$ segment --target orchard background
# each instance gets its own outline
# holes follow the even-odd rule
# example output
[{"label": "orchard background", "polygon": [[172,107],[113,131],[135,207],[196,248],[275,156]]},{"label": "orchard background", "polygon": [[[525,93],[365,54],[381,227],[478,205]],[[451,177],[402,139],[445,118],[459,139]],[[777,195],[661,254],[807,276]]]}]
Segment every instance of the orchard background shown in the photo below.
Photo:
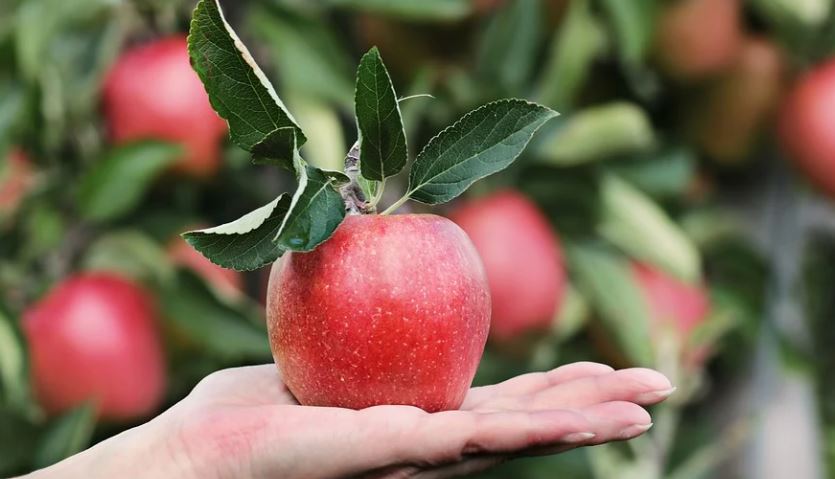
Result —
[{"label": "orchard background", "polygon": [[[835,310],[835,212],[829,199],[835,190],[835,62],[835,7],[832,0],[294,0],[222,1],[228,19],[263,67],[308,137],[301,153],[315,167],[339,169],[357,134],[353,129],[354,68],[363,52],[377,45],[402,96],[428,94],[403,101],[401,108],[409,144],[422,147],[431,135],[477,105],[502,97],[529,98],[562,113],[544,127],[513,167],[480,183],[442,210],[469,231],[480,251],[499,251],[491,286],[506,292],[475,382],[482,384],[579,360],[654,367],[669,375],[679,390],[654,412],[655,428],[638,440],[508,463],[484,477],[543,478],[835,478],[835,389],[831,387]],[[194,2],[159,0],[4,0],[0,12],[0,477],[48,465],[147,419],[186,395],[201,378],[219,368],[272,361],[263,316],[267,270],[239,273],[217,268],[185,244],[178,234],[193,228],[224,223],[268,202],[295,181],[291,173],[250,164],[247,154],[226,141],[226,124],[214,115],[187,57],[185,35]],[[84,397],[84,386],[111,389],[106,399]]]}]

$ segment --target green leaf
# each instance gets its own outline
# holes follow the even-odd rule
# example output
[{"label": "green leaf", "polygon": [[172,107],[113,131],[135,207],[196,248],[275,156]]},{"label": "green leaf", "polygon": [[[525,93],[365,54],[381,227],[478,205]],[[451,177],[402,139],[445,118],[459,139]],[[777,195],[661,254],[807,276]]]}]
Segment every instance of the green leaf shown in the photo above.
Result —
[{"label": "green leaf", "polygon": [[461,194],[476,180],[497,172],[509,166],[524,149],[536,131],[546,122],[557,115],[553,110],[524,100],[510,99],[489,103],[469,113],[431,139],[416,158],[410,172],[408,195],[411,199],[428,204],[436,204],[448,201]]},{"label": "green leaf", "polygon": [[360,154],[360,167],[362,175],[367,179],[380,181],[387,177],[395,175],[400,172],[407,162],[407,148],[405,134],[397,97],[389,74],[376,47],[374,47],[362,57],[357,72],[355,104],[355,111],[360,134],[361,147]]},{"label": "green leaf", "polygon": [[546,139],[539,146],[539,153],[545,162],[560,166],[573,165],[592,162],[623,155],[646,152],[652,149],[656,143],[655,135],[647,115],[641,108],[633,104],[624,102],[617,102],[588,108],[564,118],[563,123]]},{"label": "green leaf", "polygon": [[297,158],[296,163],[299,184],[290,204],[288,212],[280,229],[273,241],[281,250],[310,251],[330,237],[345,217],[345,203],[337,188],[348,182],[348,178],[343,173],[324,170],[308,165],[301,158]]},{"label": "green leaf", "polygon": [[25,92],[23,87],[19,82],[12,78],[6,78],[5,75],[0,74],[0,150],[5,151],[11,140],[10,136],[19,121],[21,116],[25,109]]},{"label": "green leaf", "polygon": [[637,365],[652,367],[654,362],[654,354],[650,337],[650,320],[648,308],[633,278],[627,261],[601,247],[593,245],[570,245],[567,250],[572,277],[576,278],[578,287],[598,312],[607,330],[611,332],[618,344],[632,361]]},{"label": "green leaf", "polygon": [[602,178],[601,191],[601,211],[602,217],[598,229],[601,236],[636,258],[653,264],[685,281],[696,281],[701,277],[700,256],[696,248],[683,232],[656,203],[631,185],[610,173]]},{"label": "green leaf", "polygon": [[157,242],[140,231],[134,230],[123,230],[108,233],[98,239],[88,247],[81,263],[82,269],[98,271],[113,271],[142,282],[153,281],[163,283],[173,279],[174,270],[164,251]]},{"label": "green leaf", "polygon": [[17,412],[0,407],[0,476],[5,477],[16,476],[21,473],[30,471],[32,467],[31,463],[33,452],[37,445],[40,433],[39,428]]},{"label": "green leaf", "polygon": [[253,164],[273,164],[291,170],[293,164],[284,160],[284,155],[276,155],[276,152],[285,152],[290,156],[297,148],[296,127],[282,127],[276,129],[269,133],[260,141],[251,147],[252,159]]},{"label": "green leaf", "polygon": [[26,344],[18,324],[0,304],[0,395],[3,399],[2,403],[17,411],[25,411],[31,404],[31,396],[28,358]]},{"label": "green leaf", "polygon": [[258,269],[273,262],[283,254],[283,250],[272,242],[279,231],[292,202],[289,194],[282,194],[278,198],[232,222],[209,229],[188,232],[182,235],[189,244],[214,263],[226,268],[242,271]]},{"label": "green leaf", "polygon": [[241,359],[266,360],[271,356],[263,318],[249,317],[245,312],[220,301],[205,284],[192,272],[183,270],[178,273],[177,279],[172,285],[162,289],[159,293],[164,313],[164,320],[174,329],[186,336],[187,340],[216,356],[226,359]]},{"label": "green leaf", "polygon": [[595,60],[603,54],[606,46],[604,29],[592,13],[589,0],[573,0],[570,4],[568,12],[557,34],[553,38],[545,68],[539,79],[537,89],[537,98],[541,103],[563,111],[573,105],[581,87],[585,84]]},{"label": "green leaf", "polygon": [[638,64],[643,61],[650,46],[655,28],[655,21],[657,6],[657,0],[633,0],[625,2],[621,0],[601,0],[601,5],[604,11],[608,16],[612,25],[616,39],[615,46],[618,51],[621,61],[626,64]]},{"label": "green leaf", "polygon": [[692,182],[696,170],[697,158],[691,150],[684,148],[673,148],[664,150],[648,158],[644,155],[609,166],[614,172],[646,193],[655,197],[674,197],[683,195]]},{"label": "green leaf", "polygon": [[87,403],[65,414],[59,418],[45,432],[35,452],[34,465],[37,468],[47,467],[83,450],[90,444],[95,425],[95,409],[91,403]]},{"label": "green leaf", "polygon": [[566,286],[562,302],[554,320],[552,330],[560,342],[565,342],[579,332],[585,326],[589,319],[589,305],[587,300],[577,289],[573,284],[569,283]]},{"label": "green leaf", "polygon": [[253,270],[274,262],[287,250],[300,251],[310,251],[330,237],[345,216],[345,205],[338,189],[349,180],[343,173],[324,170],[309,165],[296,154],[295,166],[298,177],[298,187],[293,196],[283,194],[270,203],[251,212],[232,222],[212,228],[188,232],[183,235],[187,242],[214,263],[223,267],[239,270]]},{"label": "green leaf", "polygon": [[487,85],[494,85],[500,87],[502,92],[513,93],[519,92],[529,80],[536,63],[542,31],[543,10],[541,0],[516,0],[507,4],[490,22],[483,34],[479,48],[477,69],[480,77],[485,80]]},{"label": "green leaf", "polygon": [[472,12],[471,0],[399,0],[395,1],[389,0],[325,0],[329,4],[336,7],[349,8],[362,11],[413,20],[444,20],[448,21],[464,19]]},{"label": "green leaf", "polygon": [[[258,146],[257,153],[260,159],[270,158],[283,165],[291,165],[294,149],[301,146],[307,139],[283,104],[274,89],[245,46],[225,20],[217,0],[201,0],[193,14],[189,35],[189,52],[193,66],[203,82],[212,105],[219,115],[228,121],[232,141],[245,150],[251,151]],[[285,128],[292,128],[294,135],[287,135]],[[288,136],[296,141],[288,141]]]},{"label": "green leaf", "polygon": [[158,174],[177,159],[183,152],[177,145],[155,141],[140,141],[111,150],[81,179],[78,196],[78,206],[84,217],[91,220],[102,221],[116,218],[129,212],[138,205],[144,194]]}]

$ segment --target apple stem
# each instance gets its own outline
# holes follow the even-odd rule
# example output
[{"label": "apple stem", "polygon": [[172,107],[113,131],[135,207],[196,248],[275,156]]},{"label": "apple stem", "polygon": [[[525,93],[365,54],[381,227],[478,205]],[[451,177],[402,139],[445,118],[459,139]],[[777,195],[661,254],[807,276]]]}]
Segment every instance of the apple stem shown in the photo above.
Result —
[{"label": "apple stem", "polygon": [[350,182],[340,189],[341,195],[345,203],[346,212],[351,215],[367,214],[376,212],[376,208],[374,204],[368,202],[358,180],[360,172],[359,167],[359,158],[360,148],[359,141],[356,141],[347,154],[344,163],[344,172],[349,178]]},{"label": "apple stem", "polygon": [[387,215],[393,213],[409,199],[409,195],[408,193],[402,197],[394,203],[381,213],[381,215]]}]

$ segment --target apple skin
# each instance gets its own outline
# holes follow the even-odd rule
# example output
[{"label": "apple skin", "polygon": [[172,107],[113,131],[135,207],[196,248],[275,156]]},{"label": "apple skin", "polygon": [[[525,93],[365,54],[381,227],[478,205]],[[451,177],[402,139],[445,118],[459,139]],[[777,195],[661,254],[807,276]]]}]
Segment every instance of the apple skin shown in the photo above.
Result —
[{"label": "apple skin", "polygon": [[737,62],[708,86],[707,91],[692,100],[690,107],[695,121],[692,135],[699,146],[714,160],[727,165],[737,164],[746,159],[764,129],[769,123],[778,107],[784,91],[786,70],[783,54],[777,46],[766,38],[751,37],[744,39]]},{"label": "apple skin", "polygon": [[656,29],[654,43],[654,55],[659,67],[672,78],[682,81],[692,81],[702,79],[722,71],[732,65],[736,59],[743,37],[741,22],[741,6],[739,0],[678,0],[667,2],[660,13]]},{"label": "apple skin", "polygon": [[520,193],[512,190],[503,190],[489,196],[462,203],[449,215],[471,238],[484,263],[492,298],[491,342],[499,344],[513,342],[529,333],[548,330],[552,324],[563,298],[566,285],[566,276],[559,242],[547,220],[534,204]]},{"label": "apple skin", "polygon": [[90,400],[96,400],[99,418],[120,421],[139,419],[150,415],[161,402],[165,388],[166,373],[161,342],[157,333],[156,312],[152,299],[137,285],[116,275],[96,272],[75,275],[60,283],[41,300],[24,312],[22,326],[30,351],[34,386],[40,403],[48,413],[55,414],[68,410]]},{"label": "apple skin", "polygon": [[0,217],[10,215],[14,213],[29,190],[33,183],[34,169],[31,162],[25,153],[21,149],[14,148],[9,151],[6,157],[6,164],[0,167]]},{"label": "apple skin", "polygon": [[469,388],[484,349],[490,322],[490,296],[482,264],[472,243],[457,225],[437,215],[348,216],[330,239],[309,253],[287,253],[272,268],[267,299],[267,321],[272,352],[285,383],[301,404],[359,409],[382,404],[412,405],[430,412],[459,408]]},{"label": "apple skin", "polygon": [[[172,263],[191,270],[209,284],[214,290],[228,298],[240,298],[244,289],[243,277],[240,272],[216,265],[189,245],[182,237],[176,236],[170,240],[166,249],[167,256]],[[190,228],[193,229],[202,229],[202,227]]]},{"label": "apple skin", "polygon": [[782,107],[778,129],[779,137],[783,148],[788,155],[813,183],[831,198],[835,199],[835,131],[833,127],[835,123],[835,59],[831,59],[803,75],[791,89]]},{"label": "apple skin", "polygon": [[180,34],[137,46],[124,52],[106,75],[103,90],[103,109],[111,138],[117,144],[142,139],[158,139],[180,143],[185,149],[185,155],[173,166],[173,170],[184,175],[200,178],[210,177],[216,173],[220,166],[220,152],[221,142],[227,130],[227,125],[213,110],[200,79],[190,66],[186,37]]}]

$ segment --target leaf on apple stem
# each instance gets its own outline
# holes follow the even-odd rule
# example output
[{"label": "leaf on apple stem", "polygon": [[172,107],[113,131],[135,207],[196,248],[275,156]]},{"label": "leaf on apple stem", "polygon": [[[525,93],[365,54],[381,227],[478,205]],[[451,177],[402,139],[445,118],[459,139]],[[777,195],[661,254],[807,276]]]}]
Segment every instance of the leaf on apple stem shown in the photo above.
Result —
[{"label": "leaf on apple stem", "polygon": [[340,172],[324,170],[309,165],[297,156],[296,163],[299,185],[291,201],[287,215],[273,241],[281,250],[310,251],[330,237],[345,217],[345,204],[338,188],[349,181],[348,177]]},{"label": "leaf on apple stem", "polygon": [[294,195],[283,194],[270,203],[255,210],[232,222],[212,228],[188,232],[182,235],[189,244],[213,262],[221,266],[241,271],[258,269],[275,261],[286,251],[310,251],[330,237],[344,218],[345,206],[338,189],[349,180],[343,173],[324,170],[309,165],[296,154],[295,166],[298,173],[299,186]]},{"label": "leaf on apple stem", "polygon": [[194,11],[188,38],[189,52],[192,64],[204,85],[214,109],[228,122],[232,141],[242,148],[253,153],[259,163],[270,162],[291,168],[295,149],[306,141],[306,137],[276,93],[274,88],[257,64],[248,50],[225,20],[217,0],[201,0]]},{"label": "leaf on apple stem", "polygon": [[268,204],[257,209],[232,222],[209,229],[188,232],[182,235],[188,243],[211,261],[221,266],[241,271],[257,269],[276,260],[282,255],[283,251],[273,243],[273,239],[277,236],[291,203],[291,195],[284,193]]},{"label": "leaf on apple stem", "polygon": [[357,72],[355,103],[355,111],[360,134],[361,149],[360,154],[360,167],[362,176],[370,180],[382,181],[385,177],[392,176],[400,172],[407,162],[407,148],[404,128],[396,94],[391,79],[376,47],[374,47],[362,57]]},{"label": "leaf on apple stem", "polygon": [[559,114],[544,106],[518,99],[507,99],[486,104],[469,113],[431,139],[416,158],[410,172],[408,194],[411,199],[427,204],[438,204],[451,200],[462,193],[477,180],[499,171],[510,165],[525,148],[535,132],[547,121]]}]

